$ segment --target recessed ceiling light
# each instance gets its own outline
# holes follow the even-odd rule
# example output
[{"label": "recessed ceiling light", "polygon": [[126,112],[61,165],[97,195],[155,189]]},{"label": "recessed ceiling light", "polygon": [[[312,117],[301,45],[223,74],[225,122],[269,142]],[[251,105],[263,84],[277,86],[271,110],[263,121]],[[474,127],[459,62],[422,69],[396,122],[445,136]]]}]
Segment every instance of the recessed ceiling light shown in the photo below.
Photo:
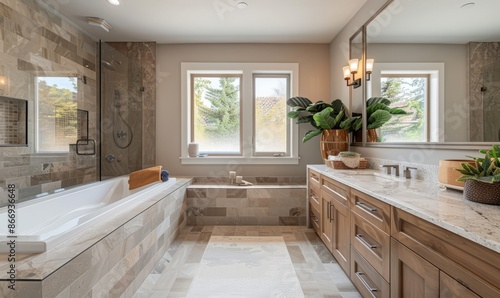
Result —
[{"label": "recessed ceiling light", "polygon": [[107,32],[109,32],[109,31],[112,27],[107,21],[101,18],[95,17],[87,17],[87,23],[91,25],[100,27]]},{"label": "recessed ceiling light", "polygon": [[238,2],[236,6],[240,9],[243,9],[248,7],[248,4],[245,2]]},{"label": "recessed ceiling light", "polygon": [[121,5],[120,0],[108,0],[109,3],[113,5],[120,5],[120,3]]}]

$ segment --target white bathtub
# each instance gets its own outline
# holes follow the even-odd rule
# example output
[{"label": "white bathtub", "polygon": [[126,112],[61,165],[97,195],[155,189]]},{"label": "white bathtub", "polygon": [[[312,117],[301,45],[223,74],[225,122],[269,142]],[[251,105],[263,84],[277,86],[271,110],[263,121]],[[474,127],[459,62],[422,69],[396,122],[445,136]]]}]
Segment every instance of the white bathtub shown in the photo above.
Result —
[{"label": "white bathtub", "polygon": [[16,209],[16,238],[7,238],[8,230],[7,207],[0,208],[0,253],[6,253],[9,249],[8,243],[11,239],[15,239],[16,245],[15,249],[16,253],[41,253],[61,243],[70,237],[122,210],[134,207],[153,196],[163,192],[168,195],[167,190],[175,184],[176,178],[171,178],[166,182],[159,182],[129,191],[128,186],[128,176],[122,176],[105,181],[93,183],[17,204]]}]

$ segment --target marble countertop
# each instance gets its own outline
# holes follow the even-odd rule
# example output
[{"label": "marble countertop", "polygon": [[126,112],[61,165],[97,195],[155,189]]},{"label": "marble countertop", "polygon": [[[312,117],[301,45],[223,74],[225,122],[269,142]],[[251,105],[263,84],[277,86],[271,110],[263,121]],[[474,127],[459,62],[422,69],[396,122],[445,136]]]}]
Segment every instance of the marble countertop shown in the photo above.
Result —
[{"label": "marble countertop", "polygon": [[464,199],[462,192],[454,190],[441,190],[436,182],[429,182],[420,180],[395,178],[387,179],[377,179],[377,183],[369,180],[365,174],[376,173],[376,175],[385,175],[375,170],[335,170],[324,165],[308,165],[308,168],[342,183],[407,212],[490,249],[500,253],[500,206],[476,203]]}]

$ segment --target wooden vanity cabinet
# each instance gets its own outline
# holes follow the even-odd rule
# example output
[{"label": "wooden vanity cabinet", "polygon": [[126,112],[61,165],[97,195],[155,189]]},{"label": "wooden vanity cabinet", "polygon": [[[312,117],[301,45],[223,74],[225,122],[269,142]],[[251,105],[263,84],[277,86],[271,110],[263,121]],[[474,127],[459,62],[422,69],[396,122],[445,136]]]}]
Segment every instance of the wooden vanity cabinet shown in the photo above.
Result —
[{"label": "wooden vanity cabinet", "polygon": [[392,269],[391,276],[391,296],[405,298],[439,298],[439,269],[397,241],[393,239],[391,241],[391,265]]},{"label": "wooden vanity cabinet", "polygon": [[363,297],[411,297],[438,297],[451,298],[455,297],[476,298],[500,297],[500,255],[496,252],[418,217],[317,173],[309,169],[309,203],[312,226],[355,285]]},{"label": "wooden vanity cabinet", "polygon": [[447,274],[440,270],[440,293],[439,298],[453,298],[457,297],[466,298],[478,298],[480,297]]},{"label": "wooden vanity cabinet", "polygon": [[310,170],[308,172],[308,194],[309,200],[308,198],[310,221],[310,225],[319,236],[321,233],[321,201],[320,178],[320,174],[314,171]]},{"label": "wooden vanity cabinet", "polygon": [[[393,218],[391,226],[391,234],[394,239],[391,253],[392,257],[391,286],[391,291],[393,295],[400,293],[398,289],[401,285],[402,280],[401,268],[405,266],[416,268],[410,264],[429,263],[438,270],[439,276],[433,275],[438,285],[437,292],[443,297],[456,297],[453,293],[464,290],[464,294],[460,293],[459,297],[475,297],[474,295],[481,297],[500,297],[500,257],[498,253],[408,213],[393,207]],[[407,255],[411,252],[418,261],[408,262],[402,259],[397,253],[404,250],[398,247],[404,247]],[[418,282],[413,279],[409,286],[417,286]],[[433,283],[432,288],[437,288]]]},{"label": "wooden vanity cabinet", "polygon": [[332,253],[343,270],[349,274],[350,270],[350,225],[349,198],[350,188],[331,179],[321,176],[321,194],[322,210],[323,214],[321,223],[322,229],[321,238],[325,244]]}]

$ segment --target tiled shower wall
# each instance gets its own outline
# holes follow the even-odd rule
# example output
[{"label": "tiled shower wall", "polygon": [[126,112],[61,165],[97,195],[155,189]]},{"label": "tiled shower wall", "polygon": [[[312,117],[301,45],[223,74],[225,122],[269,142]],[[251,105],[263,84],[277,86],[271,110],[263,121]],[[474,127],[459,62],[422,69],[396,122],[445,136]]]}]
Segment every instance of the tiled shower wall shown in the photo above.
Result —
[{"label": "tiled shower wall", "polygon": [[[28,101],[28,147],[0,147],[0,200],[6,198],[4,191],[7,184],[15,183],[21,199],[59,188],[96,180],[97,174],[97,156],[76,156],[73,145],[69,154],[36,154],[34,146],[35,134],[34,126],[35,122],[34,108],[35,94],[35,77],[40,76],[63,76],[74,75],[78,77],[77,104],[79,109],[89,111],[89,138],[97,140],[96,120],[97,116],[96,67],[97,42],[70,23],[35,0],[0,0],[0,76],[5,77],[6,81],[0,88],[1,96],[23,99]],[[0,205],[5,203],[0,201]]]},{"label": "tiled shower wall", "polygon": [[[121,111],[123,119],[132,131],[133,137],[130,144],[127,148],[121,148],[114,143],[112,134],[116,133],[116,125],[110,123],[109,129],[103,128],[102,156],[106,156],[110,154],[117,158],[113,160],[103,160],[102,169],[103,178],[126,174],[144,168],[154,166],[156,161],[156,48],[156,42],[106,42],[112,48],[106,48],[107,53],[103,53],[103,59],[107,59],[112,62],[116,71],[109,77],[104,74],[102,83],[103,119],[104,123],[108,123],[116,111],[113,97],[115,92],[119,92],[122,103]],[[115,50],[119,52],[120,56],[112,54]],[[120,73],[119,69],[127,69]]]},{"label": "tiled shower wall", "polygon": [[[484,139],[485,128],[484,125],[484,112],[485,114],[484,98],[487,94],[481,91],[481,87],[484,87],[483,73],[485,69],[492,64],[500,62],[500,42],[471,42],[469,45],[469,90],[470,126],[470,131],[471,141],[475,142],[492,141]],[[490,93],[493,91],[491,87],[486,92]],[[497,105],[497,110],[499,109]]]}]

